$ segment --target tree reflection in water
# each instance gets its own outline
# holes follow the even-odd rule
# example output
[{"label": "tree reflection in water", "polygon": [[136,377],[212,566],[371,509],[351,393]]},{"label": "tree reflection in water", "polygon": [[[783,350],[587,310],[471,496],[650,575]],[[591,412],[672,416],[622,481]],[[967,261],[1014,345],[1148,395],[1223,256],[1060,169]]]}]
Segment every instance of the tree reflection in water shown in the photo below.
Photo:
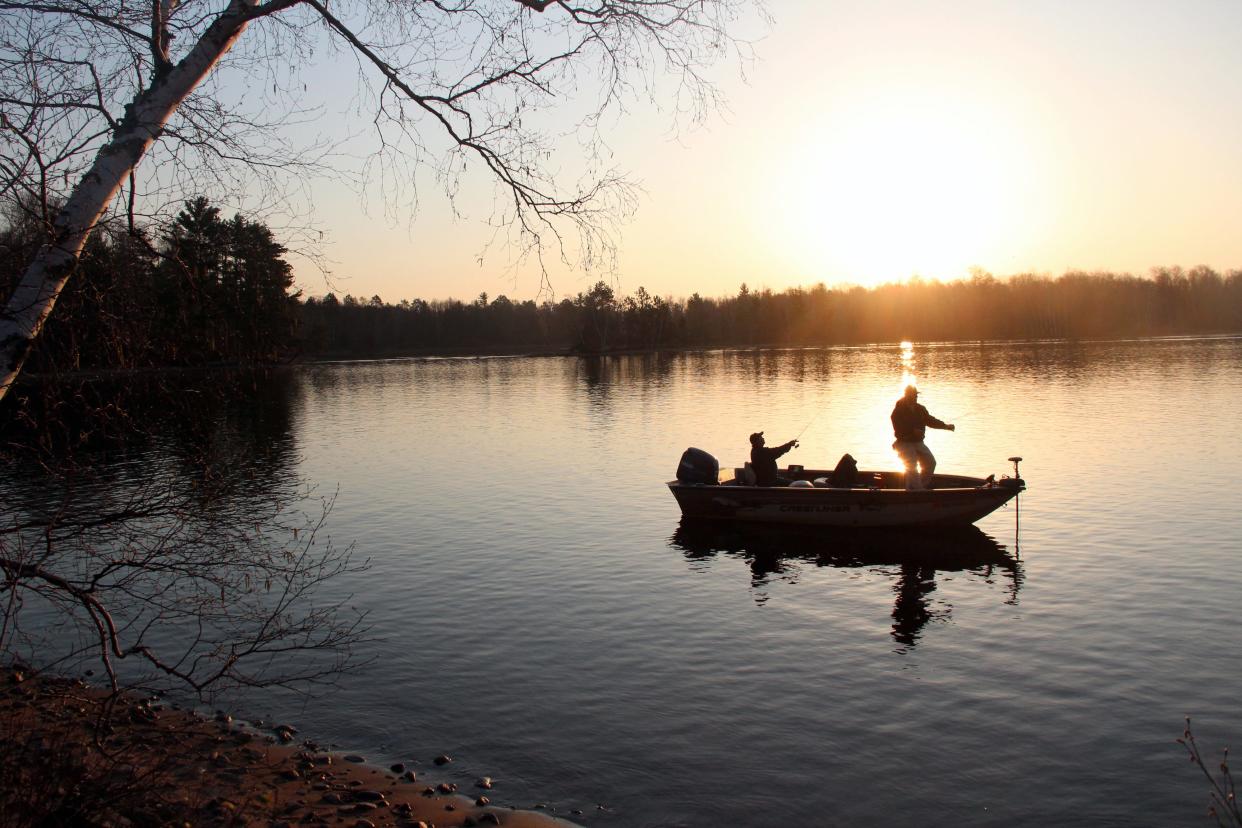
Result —
[{"label": "tree reflection in water", "polygon": [[929,620],[949,617],[949,606],[932,607],[932,595],[937,590],[936,572],[973,572],[990,583],[999,576],[1007,581],[1005,604],[1016,604],[1024,576],[1020,559],[997,541],[974,526],[948,529],[815,529],[696,521],[683,518],[669,543],[690,561],[709,560],[719,554],[743,559],[749,564],[756,603],[768,601],[767,585],[777,580],[795,584],[799,576],[794,561],[848,569],[871,569],[892,576],[894,598],[891,635],[902,652],[916,644]]},{"label": "tree reflection in water", "polygon": [[0,423],[0,660],[59,672],[100,671],[113,691],[140,687],[144,692],[191,691],[201,699],[225,691],[276,686],[301,688],[334,681],[358,662],[353,647],[365,638],[365,618],[331,582],[366,568],[321,533],[334,498],[318,495],[299,478],[294,424],[299,396],[297,383],[288,371],[220,371],[71,376],[26,383],[4,401]]}]

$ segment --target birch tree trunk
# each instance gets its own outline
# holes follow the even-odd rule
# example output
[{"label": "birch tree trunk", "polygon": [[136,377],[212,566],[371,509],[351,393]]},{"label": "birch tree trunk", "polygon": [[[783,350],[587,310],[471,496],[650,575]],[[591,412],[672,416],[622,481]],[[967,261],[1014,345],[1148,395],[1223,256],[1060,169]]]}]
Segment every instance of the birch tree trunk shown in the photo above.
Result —
[{"label": "birch tree trunk", "polygon": [[0,401],[7,394],[74,269],[83,248],[99,218],[185,98],[200,84],[220,59],[228,52],[254,15],[257,0],[232,0],[226,10],[208,28],[185,58],[165,72],[157,72],[149,86],[127,108],[110,141],[100,149],[87,173],[83,176],[53,220],[53,239],[41,248],[23,274],[0,317]]}]

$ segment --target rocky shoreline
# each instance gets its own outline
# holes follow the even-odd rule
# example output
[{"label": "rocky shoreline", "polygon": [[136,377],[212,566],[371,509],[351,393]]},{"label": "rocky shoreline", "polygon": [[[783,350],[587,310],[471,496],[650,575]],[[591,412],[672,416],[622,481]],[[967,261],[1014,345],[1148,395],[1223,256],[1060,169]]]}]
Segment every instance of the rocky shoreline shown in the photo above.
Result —
[{"label": "rocky shoreline", "polygon": [[[126,694],[114,699],[78,680],[27,677],[21,669],[10,669],[0,683],[0,824],[7,826],[66,824],[120,828],[154,826],[232,826],[348,828],[419,828],[502,825],[512,828],[564,828],[570,824],[546,813],[496,804],[490,778],[478,779],[470,797],[450,782],[428,783],[419,772],[398,763],[386,769],[368,765],[361,756],[324,750],[288,725],[254,727],[237,723],[221,711],[211,718],[163,704],[157,699]],[[437,766],[452,761],[440,755]]]}]

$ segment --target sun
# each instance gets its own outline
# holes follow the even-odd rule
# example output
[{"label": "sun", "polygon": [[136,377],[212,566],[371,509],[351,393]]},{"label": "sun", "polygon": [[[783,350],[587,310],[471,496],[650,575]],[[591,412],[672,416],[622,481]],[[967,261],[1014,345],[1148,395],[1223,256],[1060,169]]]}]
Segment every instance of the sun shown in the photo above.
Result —
[{"label": "sun", "polygon": [[793,248],[806,269],[820,269],[834,280],[871,284],[919,275],[938,278],[963,277],[971,266],[996,260],[1022,227],[1016,203],[1027,171],[1020,158],[1022,143],[1004,130],[985,108],[891,96],[860,103],[817,125],[815,146],[792,156],[774,186],[782,205],[781,243]]}]

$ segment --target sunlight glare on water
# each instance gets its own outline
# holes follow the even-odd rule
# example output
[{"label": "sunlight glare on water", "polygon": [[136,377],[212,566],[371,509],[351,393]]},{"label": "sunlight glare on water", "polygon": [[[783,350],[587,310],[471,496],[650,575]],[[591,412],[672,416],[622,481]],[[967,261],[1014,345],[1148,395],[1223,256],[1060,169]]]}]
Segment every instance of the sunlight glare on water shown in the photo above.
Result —
[{"label": "sunlight glare on water", "polygon": [[906,341],[900,342],[900,355],[902,371],[899,393],[904,390],[905,387],[918,384],[918,379],[914,372],[914,347],[913,343]]}]

